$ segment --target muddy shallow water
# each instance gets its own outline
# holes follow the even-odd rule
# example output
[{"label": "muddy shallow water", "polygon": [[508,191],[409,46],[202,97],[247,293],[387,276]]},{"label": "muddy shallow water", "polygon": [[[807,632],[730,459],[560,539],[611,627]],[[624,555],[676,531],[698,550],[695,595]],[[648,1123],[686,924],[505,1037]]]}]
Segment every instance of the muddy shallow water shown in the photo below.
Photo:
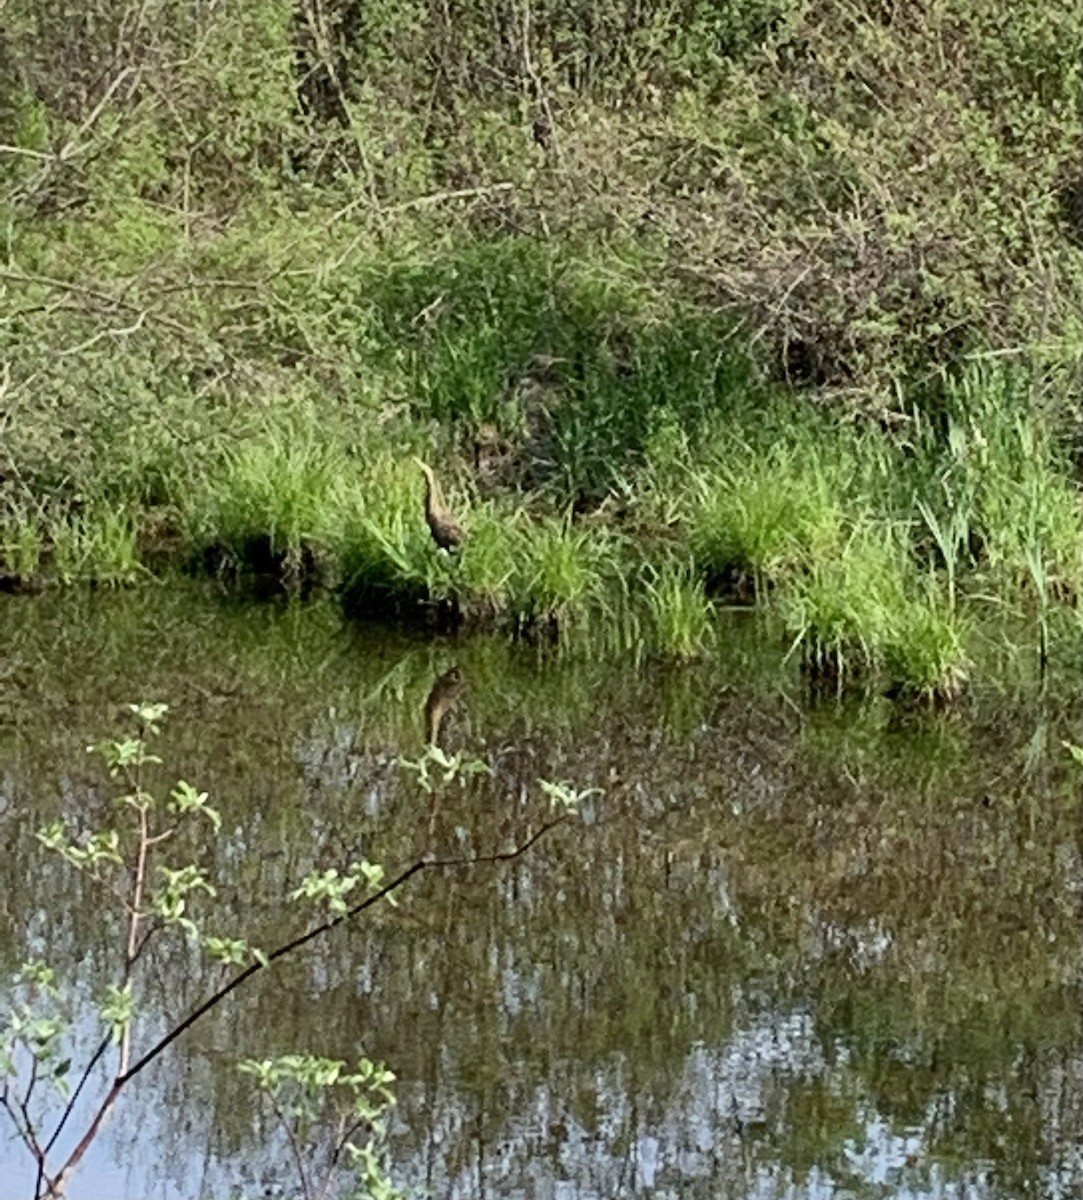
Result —
[{"label": "muddy shallow water", "polygon": [[[1083,1195],[1083,910],[1079,778],[1060,742],[1078,736],[1074,689],[974,697],[960,713],[908,714],[886,700],[811,703],[749,617],[735,616],[721,660],[678,668],[544,652],[488,638],[459,640],[346,624],[332,605],[247,604],[196,586],[129,592],[0,599],[0,839],[0,973],[5,979],[33,948],[90,989],[103,978],[117,935],[92,888],[39,848],[33,832],[56,814],[100,821],[115,790],[85,745],[116,730],[124,701],[161,699],[172,706],[160,744],[164,784],[182,777],[209,791],[225,820],[209,864],[222,889],[216,925],[271,947],[298,929],[302,914],[288,898],[304,873],[363,855],[394,870],[427,852],[455,858],[504,852],[535,833],[549,813],[539,778],[602,791],[513,862],[421,873],[387,905],[264,973],[194,1028],[135,1083],[70,1188],[74,1199],[295,1195],[283,1150],[262,1124],[237,1058],[297,1051],[385,1060],[399,1078],[391,1145],[396,1179],[434,1197],[548,1200],[662,1197],[818,1200],[829,1197],[1059,1198]],[[197,1004],[217,975],[165,940],[147,958],[146,1004],[175,1020]],[[398,759],[418,756],[435,723],[444,749],[486,760],[493,774],[454,783],[433,803]],[[34,1173],[6,1128],[0,1146],[0,1197],[29,1195]]]}]

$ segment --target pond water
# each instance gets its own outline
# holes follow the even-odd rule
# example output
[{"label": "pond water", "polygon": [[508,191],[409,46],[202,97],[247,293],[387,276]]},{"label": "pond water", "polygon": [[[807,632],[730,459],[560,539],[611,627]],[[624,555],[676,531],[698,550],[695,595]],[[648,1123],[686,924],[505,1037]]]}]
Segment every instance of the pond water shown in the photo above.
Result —
[{"label": "pond water", "polygon": [[[39,847],[34,832],[55,815],[100,822],[116,789],[85,746],[118,730],[124,702],[161,699],[172,707],[160,740],[163,786],[181,777],[208,791],[225,819],[207,864],[221,885],[215,925],[269,949],[300,929],[305,915],[288,897],[305,873],[365,856],[393,872],[429,852],[448,859],[497,854],[523,844],[550,816],[539,779],[601,790],[513,861],[423,871],[385,904],[262,973],[195,1026],[135,1082],[73,1181],[73,1200],[293,1196],[295,1177],[235,1061],[293,1051],[384,1060],[399,1077],[391,1146],[396,1180],[446,1200],[602,1200],[625,1197],[818,1200],[829,1197],[1073,1198],[1083,1195],[1083,888],[1079,777],[1061,739],[1079,740],[1077,688],[975,696],[959,713],[909,714],[886,700],[811,702],[752,617],[734,614],[720,659],[681,667],[348,624],[332,604],[249,604],[198,585],[0,599],[0,839],[0,976],[7,978],[31,950],[48,954],[79,1000],[102,981],[118,945],[115,925],[92,887]],[[144,1004],[174,1021],[197,1005],[220,975],[164,938],[147,950]],[[437,733],[444,750],[486,760],[493,774],[454,781],[434,802],[397,760],[421,755],[440,677],[448,703]],[[32,1195],[33,1169],[6,1127],[0,1147],[2,1197]]]}]

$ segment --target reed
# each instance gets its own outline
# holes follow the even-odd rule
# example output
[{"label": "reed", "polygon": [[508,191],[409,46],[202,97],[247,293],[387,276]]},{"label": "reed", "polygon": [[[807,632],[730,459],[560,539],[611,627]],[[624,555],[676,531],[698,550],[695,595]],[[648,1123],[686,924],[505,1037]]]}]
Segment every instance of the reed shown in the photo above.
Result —
[{"label": "reed", "polygon": [[749,591],[762,602],[771,588],[834,553],[843,540],[843,522],[830,475],[817,463],[784,446],[765,453],[749,452],[740,464],[703,473],[696,480],[697,497],[689,519],[689,539],[696,563],[712,585],[739,594]]},{"label": "reed", "polygon": [[85,511],[51,518],[47,524],[46,540],[49,550],[50,567],[55,577],[63,584],[84,583],[107,586],[126,586],[150,575],[140,560],[135,522],[130,514],[99,504]]},{"label": "reed", "polygon": [[322,572],[319,565],[326,540],[338,517],[337,488],[347,468],[340,446],[322,440],[314,423],[306,426],[290,422],[224,451],[183,502],[180,521],[184,539],[192,555],[220,570],[276,574],[287,581]]},{"label": "reed", "polygon": [[696,575],[690,565],[665,563],[660,567],[647,569],[643,586],[653,648],[665,657],[683,660],[695,659],[707,655],[714,646],[716,629],[712,605],[701,578]]}]

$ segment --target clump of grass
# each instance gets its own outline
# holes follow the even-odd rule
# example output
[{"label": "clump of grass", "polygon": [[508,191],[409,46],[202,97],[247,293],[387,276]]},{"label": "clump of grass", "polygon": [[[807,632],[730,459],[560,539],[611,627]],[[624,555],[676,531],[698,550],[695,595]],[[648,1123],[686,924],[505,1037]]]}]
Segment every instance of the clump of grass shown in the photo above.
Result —
[{"label": "clump of grass", "polygon": [[287,429],[269,431],[223,454],[221,460],[186,501],[182,511],[182,524],[188,544],[219,567],[279,574],[288,582],[317,572],[316,563],[336,514],[337,487],[347,467],[343,456],[334,444],[319,438],[315,429]]},{"label": "clump of grass", "polygon": [[920,589],[909,547],[892,526],[882,524],[857,530],[840,555],[821,564],[787,586],[780,607],[795,648],[800,647],[806,667],[819,679],[833,681],[840,689],[858,680],[868,681],[883,671],[891,694],[925,702],[947,702],[956,698],[966,685],[968,662],[964,644],[964,625],[947,591],[932,578]]},{"label": "clump of grass", "polygon": [[341,485],[336,494],[336,524],[329,541],[338,564],[345,602],[350,610],[377,613],[387,611],[401,612],[433,599],[454,603],[456,561],[436,550],[424,521],[418,472],[411,462],[386,450],[371,452],[365,459],[363,476]]},{"label": "clump of grass", "polygon": [[690,519],[690,539],[695,560],[711,584],[727,586],[740,595],[750,587],[757,598],[762,598],[768,588],[797,573],[804,566],[824,556],[841,542],[842,518],[829,475],[814,461],[806,461],[792,449],[780,449],[764,454],[751,453],[744,462],[702,475],[698,482],[699,497]]},{"label": "clump of grass", "polygon": [[687,567],[666,565],[650,573],[644,584],[646,602],[654,644],[663,655],[680,659],[693,659],[705,654],[714,643],[714,626],[712,606],[702,581]]},{"label": "clump of grass", "polygon": [[884,645],[884,661],[892,694],[928,703],[946,703],[958,698],[966,685],[968,661],[964,645],[964,630],[959,617],[936,588],[930,587],[923,596],[909,599],[891,612],[888,632]]},{"label": "clump of grass", "polygon": [[7,513],[0,525],[0,579],[18,585],[29,583],[38,576],[42,563],[44,544],[40,519],[24,509]]},{"label": "clump of grass", "polygon": [[79,582],[110,586],[130,585],[146,572],[139,559],[137,530],[130,514],[102,503],[82,512],[53,518],[49,524],[47,536],[51,552],[52,568],[60,582],[67,584]]},{"label": "clump of grass", "polygon": [[891,614],[905,604],[906,569],[904,560],[890,530],[868,529],[855,533],[840,555],[815,564],[808,573],[791,580],[779,601],[784,623],[792,639],[793,649],[801,648],[805,665],[817,676],[833,679],[841,685],[878,667],[890,629]]},{"label": "clump of grass", "polygon": [[601,530],[573,525],[570,520],[548,519],[519,525],[520,533],[516,570],[508,585],[508,604],[519,625],[529,627],[545,621],[554,631],[562,624],[584,617],[593,605],[605,607],[604,595],[606,576],[618,573],[614,560],[618,551],[614,539]]},{"label": "clump of grass", "polygon": [[519,570],[518,553],[522,538],[519,525],[524,518],[518,513],[510,515],[499,513],[492,504],[478,504],[470,507],[463,516],[468,528],[468,535],[461,549],[455,580],[465,599],[465,603],[473,613],[496,616],[504,612],[508,605],[509,590]]}]

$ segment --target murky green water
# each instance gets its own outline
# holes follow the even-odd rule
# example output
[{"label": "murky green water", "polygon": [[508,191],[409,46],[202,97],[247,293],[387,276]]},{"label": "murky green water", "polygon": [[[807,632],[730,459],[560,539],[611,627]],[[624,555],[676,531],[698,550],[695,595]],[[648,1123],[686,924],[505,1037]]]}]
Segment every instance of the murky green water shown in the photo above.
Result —
[{"label": "murky green water", "polygon": [[[343,865],[359,853],[396,869],[428,849],[449,857],[505,851],[537,830],[547,813],[538,778],[603,789],[577,821],[552,830],[514,863],[422,873],[388,906],[275,968],[199,1024],[133,1087],[71,1188],[74,1199],[293,1195],[282,1156],[272,1152],[235,1059],[295,1050],[385,1059],[400,1077],[393,1143],[397,1177],[439,1198],[529,1200],[585,1198],[1076,1197],[1083,1194],[1083,908],[1079,785],[1060,739],[1078,736],[1073,695],[977,696],[962,714],[909,717],[887,702],[806,705],[798,676],[781,670],[751,621],[735,618],[723,662],[677,669],[561,658],[484,639],[460,642],[344,625],[333,606],[250,606],[196,587],[0,600],[0,839],[0,970],[6,978],[33,946],[99,979],[114,941],[98,898],[35,844],[34,831],[53,814],[101,816],[112,790],[84,746],[115,728],[121,703],[161,698],[173,707],[162,745],[168,778],[185,777],[209,791],[226,818],[214,862],[228,924],[265,947],[284,940],[301,920],[287,896],[312,866]],[[465,682],[439,727],[444,748],[487,759],[494,774],[449,789],[435,808],[395,759],[421,752],[431,685],[455,663]],[[163,942],[148,962],[152,1000],[176,1019],[204,995],[212,974]],[[32,1174],[17,1144],[0,1141],[1,1194],[26,1195]]]}]

